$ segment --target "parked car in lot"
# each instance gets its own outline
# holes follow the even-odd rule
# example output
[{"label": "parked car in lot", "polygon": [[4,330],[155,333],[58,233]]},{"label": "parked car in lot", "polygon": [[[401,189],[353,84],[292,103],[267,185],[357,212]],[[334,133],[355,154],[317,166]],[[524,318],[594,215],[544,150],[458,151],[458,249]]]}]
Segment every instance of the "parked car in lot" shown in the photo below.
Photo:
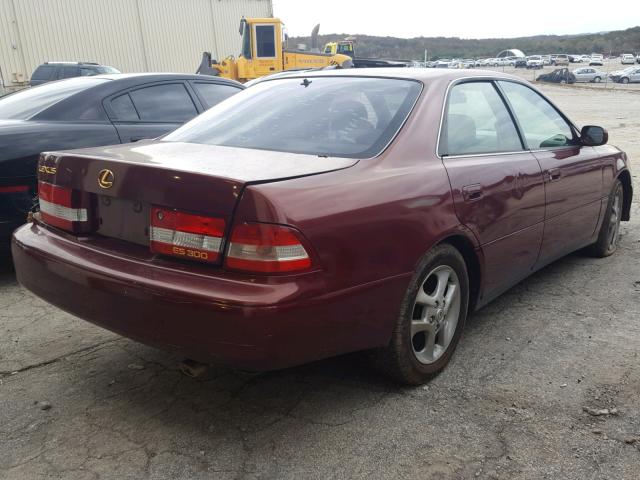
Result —
[{"label": "parked car in lot", "polygon": [[516,57],[514,61],[514,65],[512,65],[516,68],[526,68],[527,66],[527,59],[524,57]]},{"label": "parked car in lot", "polygon": [[621,61],[621,64],[635,64],[636,62],[636,58],[631,54],[624,54],[620,57]]},{"label": "parked car in lot", "polygon": [[474,71],[410,69],[296,72],[257,83],[161,139],[143,144],[43,153],[39,163],[40,212],[14,233],[12,248],[18,280],[37,295],[75,315],[129,337],[204,361],[219,361],[251,371],[281,368],[366,348],[379,368],[400,382],[419,385],[447,365],[460,338],[468,311],[476,310],[536,270],[574,250],[589,246],[595,255],[606,256],[616,252],[620,220],[629,220],[632,192],[626,154],[607,144],[607,132],[598,126],[575,127],[559,109],[525,81],[513,76]]},{"label": "parked car in lot", "polygon": [[589,66],[603,66],[604,62],[604,58],[602,55],[598,54],[592,54],[589,61]]},{"label": "parked car in lot", "polygon": [[526,67],[529,69],[539,69],[543,68],[543,61],[541,56],[537,55],[533,55],[528,57],[527,56]]},{"label": "parked car in lot", "polygon": [[552,65],[557,66],[565,66],[569,65],[569,59],[568,55],[564,54],[557,54],[559,55],[555,55],[552,61]]},{"label": "parked car in lot", "polygon": [[449,68],[452,62],[452,60],[450,59],[445,59],[440,59],[435,62],[434,67],[437,68]]},{"label": "parked car in lot", "polygon": [[92,76],[104,74],[116,74],[121,73],[116,68],[91,62],[46,62],[43,64],[39,65],[33,73],[30,80],[30,86],[37,86],[52,81],[83,76]]},{"label": "parked car in lot", "polygon": [[576,82],[576,78],[574,74],[566,68],[561,68],[545,74],[539,75],[536,79],[536,81],[543,82],[565,84],[572,84]]},{"label": "parked car in lot", "polygon": [[23,90],[0,99],[0,248],[8,246],[11,232],[25,221],[28,212],[33,205],[36,192],[36,165],[39,153],[46,150],[65,149],[126,143],[160,136],[176,128],[225,98],[243,89],[242,84],[221,78],[178,74],[141,74],[129,75],[120,74],[73,78]]},{"label": "parked car in lot", "polygon": [[623,70],[612,72],[609,75],[612,81],[625,84],[630,83],[636,83],[640,82],[640,67],[633,66],[635,67],[629,67]]},{"label": "parked car in lot", "polygon": [[591,67],[582,67],[572,71],[572,72],[576,79],[576,82],[589,82],[598,83],[607,78],[607,73],[596,69]]}]

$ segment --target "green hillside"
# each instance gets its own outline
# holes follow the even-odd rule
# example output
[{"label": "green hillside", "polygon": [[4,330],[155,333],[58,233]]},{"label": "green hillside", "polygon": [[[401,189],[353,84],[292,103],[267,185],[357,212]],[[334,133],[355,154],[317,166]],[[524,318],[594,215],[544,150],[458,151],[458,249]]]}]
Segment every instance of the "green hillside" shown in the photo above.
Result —
[{"label": "green hillside", "polygon": [[[392,37],[384,37],[365,35],[339,34],[319,35],[319,41],[321,46],[330,41],[340,40],[351,35],[357,39],[357,56],[370,57],[419,60],[424,58],[424,50],[428,49],[429,59],[446,58],[476,58],[496,56],[500,51],[509,48],[517,48],[528,54],[573,53],[586,54],[597,53],[618,55],[622,53],[640,53],[640,25],[629,29],[602,33],[574,35],[548,35],[503,39],[463,39],[455,37],[420,37],[407,39]],[[310,45],[310,37],[296,37],[288,39],[291,47],[299,43]]]}]

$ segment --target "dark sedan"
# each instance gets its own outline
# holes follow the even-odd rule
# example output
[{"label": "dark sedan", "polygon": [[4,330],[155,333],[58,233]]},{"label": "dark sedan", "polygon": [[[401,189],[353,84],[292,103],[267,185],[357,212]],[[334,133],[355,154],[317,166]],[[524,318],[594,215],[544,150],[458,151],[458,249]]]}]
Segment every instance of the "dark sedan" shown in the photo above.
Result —
[{"label": "dark sedan", "polygon": [[132,75],[111,75],[73,78],[23,90],[0,99],[0,247],[8,245],[11,232],[25,221],[27,213],[32,206],[36,190],[36,164],[40,151],[77,148],[133,142],[166,134],[207,109],[244,88],[241,84],[225,79],[176,74],[136,74]]},{"label": "dark sedan", "polygon": [[549,73],[543,74],[537,77],[536,80],[539,82],[555,83],[564,84],[571,84],[576,83],[576,76],[567,68],[560,68],[562,69],[557,69]]},{"label": "dark sedan", "polygon": [[216,360],[244,369],[263,370],[281,368],[357,350],[368,350],[380,369],[401,382],[416,384],[426,381],[446,366],[461,336],[467,312],[478,309],[533,272],[576,249],[587,247],[601,258],[616,252],[620,220],[629,220],[632,191],[627,155],[607,143],[607,131],[594,125],[579,129],[556,107],[525,80],[492,72],[412,69],[299,72],[255,84],[158,141],[143,144],[43,154],[39,163],[40,213],[14,233],[13,252],[18,280],[36,295],[84,319],[140,341],[205,361]]}]

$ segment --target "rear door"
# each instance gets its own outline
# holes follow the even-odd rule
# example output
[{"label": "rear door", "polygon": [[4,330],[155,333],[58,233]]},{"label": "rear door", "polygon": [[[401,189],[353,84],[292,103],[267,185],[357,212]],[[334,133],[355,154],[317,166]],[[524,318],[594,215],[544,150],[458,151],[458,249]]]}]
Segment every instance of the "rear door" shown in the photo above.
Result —
[{"label": "rear door", "polygon": [[445,111],[438,150],[449,175],[457,214],[461,222],[473,232],[481,245],[484,256],[485,285],[482,300],[487,301],[528,275],[536,262],[543,234],[544,208],[544,190],[541,169],[534,155],[525,150],[513,120],[499,91],[491,81],[471,81],[454,85],[450,90]]},{"label": "rear door", "polygon": [[104,104],[111,120],[118,132],[122,143],[135,142],[144,139],[156,138],[173,130],[198,115],[199,111],[196,101],[192,96],[184,82],[171,82],[148,84],[116,94],[106,99]]},{"label": "rear door", "polygon": [[580,146],[577,132],[567,119],[547,100],[531,88],[516,82],[500,81],[499,84],[512,108],[524,137],[527,146],[539,161],[544,175],[545,183],[546,207],[544,237],[538,265],[543,265],[587,244],[593,235],[598,221],[603,193],[603,181],[602,162],[597,148]]}]

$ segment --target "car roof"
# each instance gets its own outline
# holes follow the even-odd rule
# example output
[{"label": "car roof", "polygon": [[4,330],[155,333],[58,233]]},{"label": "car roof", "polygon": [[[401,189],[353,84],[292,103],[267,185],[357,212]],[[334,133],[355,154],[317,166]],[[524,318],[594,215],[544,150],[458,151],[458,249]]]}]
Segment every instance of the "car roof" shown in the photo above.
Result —
[{"label": "car roof", "polygon": [[337,69],[319,70],[302,70],[298,71],[284,72],[272,78],[265,78],[266,81],[290,78],[319,77],[361,77],[382,78],[416,80],[423,82],[427,82],[435,80],[453,80],[472,77],[514,79],[521,80],[519,77],[490,70],[474,69],[475,70],[463,69],[431,69],[415,67],[400,68]]},{"label": "car roof", "polygon": [[211,76],[194,74],[172,73],[120,73],[116,74],[104,74],[92,76],[86,78],[100,78],[108,80],[125,82],[129,80],[133,82],[138,82],[139,80],[152,81],[179,80],[199,80],[212,81],[231,84],[235,86],[239,85],[239,82],[221,77],[217,76]]}]

